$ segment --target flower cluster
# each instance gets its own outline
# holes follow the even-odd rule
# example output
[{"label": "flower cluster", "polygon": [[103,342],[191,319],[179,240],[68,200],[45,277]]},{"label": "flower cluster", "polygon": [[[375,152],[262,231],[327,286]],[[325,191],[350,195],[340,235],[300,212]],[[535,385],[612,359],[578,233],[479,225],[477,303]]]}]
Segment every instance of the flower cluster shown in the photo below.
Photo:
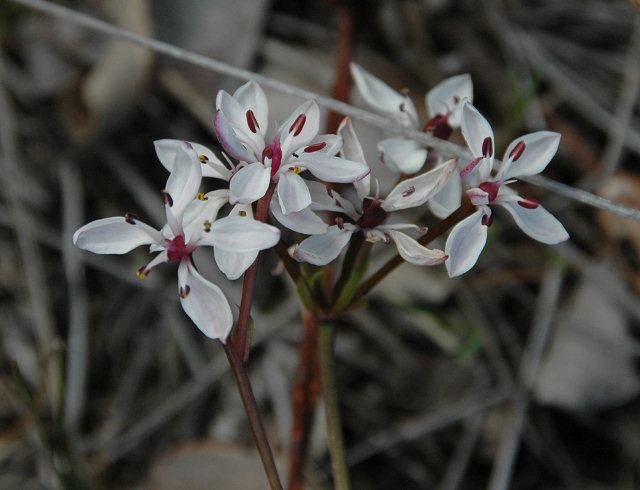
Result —
[{"label": "flower cluster", "polygon": [[[348,118],[343,121],[336,134],[319,134],[320,114],[316,101],[307,101],[295,109],[289,118],[270,132],[268,100],[256,82],[245,83],[232,95],[222,90],[217,94],[214,130],[224,151],[237,162],[225,155],[227,165],[210,150],[200,144],[167,139],[154,142],[158,159],[170,173],[163,194],[167,223],[158,231],[131,214],[94,221],[80,228],[72,238],[78,247],[99,254],[123,254],[143,244],[158,255],[136,272],[143,279],[159,263],[178,261],[178,294],[184,311],[205,335],[225,341],[234,322],[231,308],[220,288],[203,277],[195,267],[193,253],[197,247],[212,246],[216,264],[230,280],[238,279],[255,261],[259,252],[274,246],[280,239],[280,229],[266,223],[270,215],[285,228],[309,236],[289,249],[294,259],[322,266],[336,259],[355,233],[371,242],[394,243],[402,259],[417,265],[435,265],[445,262],[449,276],[458,276],[473,267],[485,243],[494,205],[505,207],[525,233],[544,243],[557,243],[569,237],[561,224],[534,200],[521,197],[509,188],[515,177],[541,173],[557,150],[560,135],[544,131],[520,137],[508,146],[501,167],[494,172],[494,138],[490,125],[471,104],[473,88],[469,75],[462,75],[443,81],[425,96],[429,119],[421,129],[445,140],[459,126],[474,157],[470,162],[445,161],[437,152],[406,138],[389,137],[378,144],[384,164],[404,175],[384,199],[372,192],[370,170],[362,147]],[[372,108],[409,128],[420,129],[416,108],[406,94],[399,93],[354,64],[351,71],[361,96]],[[425,247],[418,239],[426,230],[415,224],[395,221],[396,212],[427,204],[436,216],[443,218],[460,206],[463,186],[476,211],[454,227],[443,251]],[[226,188],[203,193],[200,189],[203,176],[226,182]],[[432,169],[417,175],[427,161]],[[252,204],[258,202],[255,219]],[[229,208],[224,217],[219,216],[224,208]]]}]

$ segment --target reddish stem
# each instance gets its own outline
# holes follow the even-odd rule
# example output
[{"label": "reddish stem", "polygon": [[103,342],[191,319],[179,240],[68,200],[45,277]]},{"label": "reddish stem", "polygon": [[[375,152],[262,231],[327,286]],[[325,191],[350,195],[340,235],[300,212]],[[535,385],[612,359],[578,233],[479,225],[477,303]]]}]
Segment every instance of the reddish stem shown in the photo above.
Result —
[{"label": "reddish stem", "polygon": [[[238,355],[244,364],[248,361],[250,350],[250,337],[249,332],[250,314],[255,292],[255,287],[260,257],[259,255],[256,260],[247,270],[244,275],[242,295],[238,319],[233,337],[234,337],[234,344]],[[275,189],[275,185],[271,184],[263,197],[258,202],[256,208],[255,219],[262,222],[267,222],[270,204]]]},{"label": "reddish stem", "polygon": [[318,321],[310,311],[303,310],[303,339],[298,348],[298,372],[296,382],[292,391],[293,419],[289,457],[289,490],[304,490],[304,469],[308,450],[309,438],[314,419],[315,410],[320,389],[318,346]]}]

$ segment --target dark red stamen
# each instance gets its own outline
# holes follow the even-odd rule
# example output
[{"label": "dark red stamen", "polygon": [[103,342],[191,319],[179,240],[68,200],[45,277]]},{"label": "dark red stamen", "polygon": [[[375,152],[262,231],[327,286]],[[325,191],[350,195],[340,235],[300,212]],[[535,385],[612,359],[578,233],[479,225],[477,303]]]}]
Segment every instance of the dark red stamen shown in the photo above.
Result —
[{"label": "dark red stamen", "polygon": [[493,154],[493,143],[491,138],[490,137],[486,137],[483,142],[482,145],[482,153],[484,157],[491,157]]},{"label": "dark red stamen", "polygon": [[520,140],[515,146],[512,150],[509,155],[509,158],[514,162],[518,160],[522,155],[525,150],[526,146],[524,142]]},{"label": "dark red stamen", "polygon": [[178,235],[173,239],[167,242],[167,256],[169,260],[178,260],[187,257],[191,254],[192,250],[185,244],[185,240],[183,235]]},{"label": "dark red stamen", "polygon": [[138,218],[136,215],[127,212],[124,217],[126,222],[132,225],[135,225]]},{"label": "dark red stamen", "polygon": [[191,289],[189,285],[185,285],[184,287],[180,287],[179,292],[179,294],[180,298],[185,299],[189,294]]},{"label": "dark red stamen", "polygon": [[538,201],[534,199],[528,198],[524,198],[521,200],[517,201],[517,204],[526,209],[536,209],[540,205]]},{"label": "dark red stamen", "polygon": [[306,115],[304,114],[300,114],[295,120],[291,126],[289,130],[289,133],[294,133],[294,136],[298,136],[302,130],[305,124],[306,120]]},{"label": "dark red stamen", "polygon": [[493,215],[483,215],[481,222],[481,224],[490,227],[493,221]]},{"label": "dark red stamen", "polygon": [[478,187],[482,190],[488,194],[488,198],[489,202],[493,202],[497,197],[500,186],[500,182],[482,182]]},{"label": "dark red stamen", "polygon": [[256,133],[259,126],[258,122],[253,111],[249,109],[246,113],[246,116],[247,124],[249,128],[254,134]]},{"label": "dark red stamen", "polygon": [[162,191],[162,194],[164,202],[170,207],[174,206],[173,205],[173,200],[170,194],[166,191]]},{"label": "dark red stamen", "polygon": [[306,147],[304,150],[305,153],[310,153],[318,151],[326,147],[327,146],[326,142],[322,142]]},{"label": "dark red stamen", "polygon": [[402,197],[407,197],[411,195],[415,192],[415,188],[416,187],[412,186],[402,192]]},{"label": "dark red stamen", "polygon": [[335,219],[335,223],[338,227],[340,230],[344,229],[344,219],[340,217],[336,217]]}]

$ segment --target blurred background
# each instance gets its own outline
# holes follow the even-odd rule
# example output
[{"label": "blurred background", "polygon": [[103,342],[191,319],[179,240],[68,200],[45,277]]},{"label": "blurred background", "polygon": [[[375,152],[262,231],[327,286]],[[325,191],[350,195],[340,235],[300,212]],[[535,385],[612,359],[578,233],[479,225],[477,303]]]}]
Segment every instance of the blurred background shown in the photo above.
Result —
[{"label": "blurred background", "polygon": [[[202,336],[178,307],[173,266],[158,268],[143,282],[134,273],[149,257],[142,248],[122,257],[98,256],[77,250],[70,241],[73,231],[90,220],[132,212],[152,225],[163,223],[161,190],[168,175],[155,156],[152,141],[162,138],[189,139],[219,150],[211,127],[217,90],[233,90],[243,82],[166,56],[66,20],[0,0],[0,489],[80,488],[259,489],[267,487],[223,350]],[[444,269],[404,266],[375,289],[367,306],[343,319],[337,342],[338,374],[348,457],[355,489],[560,489],[640,489],[640,412],[638,364],[640,325],[640,224],[524,184],[519,189],[540,200],[567,226],[572,241],[552,248],[525,237],[510,219],[496,219],[478,265],[461,279],[449,280]],[[190,0],[55,1],[134,32],[319,93],[361,103],[351,92],[346,67],[351,58],[398,90],[408,88],[426,121],[423,99],[428,89],[446,77],[468,71],[473,76],[476,106],[493,123],[499,152],[516,135],[546,128],[562,133],[561,148],[545,175],[636,209],[640,208],[640,19],[633,1],[604,0],[350,0]],[[256,326],[250,370],[267,429],[285,477],[292,420],[291,395],[303,327],[293,285],[280,274],[276,254],[265,255],[253,316]],[[317,410],[305,476],[309,489],[332,489],[321,405]],[[383,188],[393,184],[374,147],[384,134],[356,122],[356,129]],[[233,304],[239,304],[241,282],[225,281],[206,254],[196,259],[205,274],[224,289]],[[283,119],[301,100],[268,90],[271,120]],[[388,259],[391,251],[379,246],[373,265]],[[324,114],[326,128],[335,129],[337,115]],[[416,217],[428,225],[436,221],[423,210]]]}]

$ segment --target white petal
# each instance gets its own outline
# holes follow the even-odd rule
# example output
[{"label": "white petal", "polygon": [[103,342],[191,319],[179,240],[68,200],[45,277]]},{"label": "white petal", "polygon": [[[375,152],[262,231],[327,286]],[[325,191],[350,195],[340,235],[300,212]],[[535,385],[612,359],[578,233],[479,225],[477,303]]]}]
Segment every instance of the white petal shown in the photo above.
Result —
[{"label": "white petal", "polygon": [[470,74],[464,74],[448,78],[437,85],[426,94],[426,104],[429,113],[429,117],[434,117],[439,114],[446,115],[449,113],[448,122],[451,127],[459,127],[461,122],[462,103],[466,100],[473,103],[473,86]]},{"label": "white petal", "polygon": [[457,166],[457,161],[452,159],[433,169],[425,173],[401,182],[390,192],[388,196],[382,204],[382,208],[388,212],[420,206],[442,189],[448,180],[453,174]]},{"label": "white petal", "polygon": [[312,154],[301,154],[298,163],[309,171],[315,176],[321,180],[328,182],[339,183],[351,183],[359,180],[369,175],[370,171],[368,166],[361,163],[332,156],[310,153]]},{"label": "white petal", "polygon": [[234,158],[241,161],[248,162],[253,162],[258,160],[261,155],[257,155],[253,149],[249,150],[232,126],[223,112],[219,110],[215,112],[214,121],[214,129],[219,142],[226,152]]},{"label": "white petal", "polygon": [[256,251],[244,253],[231,252],[218,248],[214,248],[214,256],[216,263],[221,271],[224,273],[229,280],[235,280],[242,276],[247,269],[254,263],[258,256],[259,251]]},{"label": "white petal", "polygon": [[474,213],[457,224],[452,230],[446,242],[445,249],[445,253],[448,257],[445,264],[450,277],[455,277],[465,273],[474,266],[486,242],[488,226],[482,224],[482,220],[485,213],[481,208]]},{"label": "white petal", "polygon": [[495,202],[505,208],[512,216],[520,228],[528,235],[536,240],[546,244],[556,244],[568,239],[569,235],[563,226],[554,216],[541,206],[534,209],[528,209],[521,206],[515,201],[505,202],[497,199]]},{"label": "white petal", "polygon": [[419,171],[423,167],[428,153],[425,148],[421,148],[419,144],[413,140],[400,138],[389,138],[378,143],[377,148],[381,153],[381,157],[384,164],[393,171],[408,174],[413,174]]},{"label": "white petal", "polygon": [[234,94],[234,98],[238,101],[245,111],[252,110],[258,122],[259,128],[262,134],[263,135],[267,134],[268,126],[268,104],[266,96],[259,84],[251,80],[238,88]]},{"label": "white petal", "polygon": [[238,203],[249,204],[263,197],[267,190],[270,182],[271,174],[270,169],[258,162],[254,162],[244,167],[234,174],[230,181],[230,202],[233,204]]},{"label": "white petal", "polygon": [[229,182],[231,175],[231,170],[209,149],[203,145],[191,142],[191,143],[198,155],[199,161],[203,164],[202,169],[202,176],[221,179]]},{"label": "white petal", "polygon": [[184,141],[172,139],[162,139],[154,141],[154,147],[158,158],[161,163],[169,172],[173,171],[175,157],[178,150],[184,143]]},{"label": "white petal", "polygon": [[428,266],[440,264],[445,261],[445,252],[435,249],[429,249],[404,233],[389,229],[385,231],[394,241],[397,246],[398,252],[403,259],[415,265]]},{"label": "white petal", "polygon": [[369,73],[357,64],[351,63],[351,72],[355,83],[359,92],[366,103],[377,111],[393,118],[403,125],[408,126],[415,127],[418,121],[417,114],[414,104],[409,97],[401,95],[379,79]]},{"label": "white petal", "polygon": [[462,186],[460,177],[458,173],[454,171],[452,175],[442,189],[428,200],[429,207],[435,216],[441,219],[445,218],[448,216],[460,206],[461,202]]},{"label": "white petal", "polygon": [[285,171],[279,174],[279,180],[277,186],[277,190],[280,206],[284,214],[300,211],[308,207],[311,203],[311,198],[308,187],[305,182],[297,173],[289,171]]},{"label": "white petal", "polygon": [[183,216],[182,227],[186,243],[189,243],[197,240],[206,227],[205,222],[212,223],[216,220],[219,211],[229,200],[229,193],[227,189],[212,191],[204,195],[204,200],[196,199],[187,207]]},{"label": "white petal", "polygon": [[271,211],[276,220],[285,227],[296,232],[309,235],[325,233],[327,231],[328,225],[309,208],[296,212],[290,213],[286,215],[282,212],[278,199],[274,196],[271,203]]},{"label": "white petal", "polygon": [[228,302],[219,287],[203,278],[189,261],[181,261],[178,274],[179,278],[179,292],[181,305],[185,312],[195,324],[207,337],[225,342],[233,323],[233,316]]},{"label": "white petal", "polygon": [[159,243],[163,241],[160,232],[137,220],[131,220],[136,224],[132,224],[123,217],[113,217],[98,220],[91,222],[77,230],[73,236],[73,243],[80,248],[98,254],[124,254],[141,245]]},{"label": "white petal", "polygon": [[190,144],[186,142],[177,150],[173,169],[165,186],[165,190],[171,198],[170,208],[173,215],[179,223],[182,219],[182,215],[187,206],[193,201],[196,196],[201,182],[202,174],[201,164],[198,159],[196,152]]},{"label": "white petal", "polygon": [[[368,166],[361,145],[352,125],[350,118],[345,117],[339,125],[338,132],[342,138],[342,148],[340,156],[345,159],[361,163]],[[360,200],[362,200],[370,194],[370,181],[371,179],[370,174],[365,177],[353,183]]]},{"label": "white petal", "polygon": [[335,199],[338,194],[335,190],[329,189],[323,182],[307,181],[307,185],[312,199],[311,209],[325,211],[334,211],[341,212],[342,208],[339,204],[340,199]]},{"label": "white petal", "polygon": [[228,216],[214,222],[209,233],[203,233],[198,243],[198,246],[209,246],[219,247],[224,250],[241,253],[263,250],[272,247],[279,241],[280,235],[280,230],[273,226],[260,222],[249,217],[233,216]]},{"label": "white petal", "polygon": [[[510,178],[532,175],[542,172],[556,153],[560,142],[560,134],[548,131],[541,131],[523,136],[512,141],[506,150],[500,174],[501,179],[506,180]],[[513,162],[513,158],[518,156],[514,154],[514,150],[518,144],[524,144],[524,149],[518,158]]]},{"label": "white petal", "polygon": [[283,157],[284,162],[291,153],[308,145],[316,136],[319,130],[320,114],[318,105],[315,101],[311,100],[304,103],[294,110],[290,117],[282,124],[278,131]]},{"label": "white petal", "polygon": [[330,227],[325,234],[312,235],[295,247],[292,256],[295,260],[321,266],[325,265],[337,258],[340,253],[349,241],[354,229],[349,227],[342,229],[335,225]]},{"label": "white petal", "polygon": [[[217,109],[224,115],[224,117],[231,127],[240,143],[253,153],[255,160],[259,159],[261,153],[265,145],[263,134],[259,127],[251,127],[249,123],[249,110],[253,111],[253,108],[245,106],[237,99],[221,89],[218,93],[216,100]],[[248,99],[252,95],[244,90],[240,94]],[[246,90],[250,90],[249,86]]]},{"label": "white petal", "polygon": [[487,155],[488,159],[492,161],[495,150],[495,145],[493,132],[491,127],[487,121],[471,103],[467,102],[463,104],[461,123],[461,127],[463,135],[472,153],[476,157],[483,157],[483,146],[486,146],[485,141],[488,137],[490,140],[491,153]]},{"label": "white petal", "polygon": [[[231,172],[217,156],[209,149],[203,145],[193,142],[189,142],[197,153],[200,161],[204,164],[202,168],[202,173],[203,177],[211,177],[225,180],[229,180]],[[155,140],[154,145],[158,158],[164,167],[169,171],[173,171],[177,151],[184,142],[180,140],[169,139]]]}]

